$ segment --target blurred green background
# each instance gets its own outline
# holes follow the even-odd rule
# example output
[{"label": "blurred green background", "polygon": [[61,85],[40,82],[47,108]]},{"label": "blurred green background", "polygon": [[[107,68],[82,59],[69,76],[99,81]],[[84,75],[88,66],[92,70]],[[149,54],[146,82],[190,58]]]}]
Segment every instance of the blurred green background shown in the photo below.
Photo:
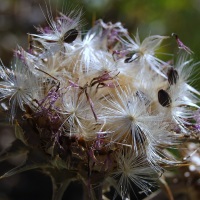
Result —
[{"label": "blurred green background", "polygon": [[[57,11],[67,10],[77,6],[82,8],[84,14],[83,16],[85,27],[84,25],[84,30],[88,30],[91,26],[94,20],[101,18],[106,22],[110,21],[114,23],[119,21],[128,29],[130,34],[135,35],[137,28],[142,39],[147,36],[152,34],[165,35],[171,35],[171,33],[177,33],[182,41],[194,52],[193,56],[196,61],[200,60],[200,0],[75,0],[0,0],[0,58],[4,64],[4,65],[9,66],[13,56],[13,50],[19,45],[26,49],[28,43],[27,40],[27,33],[36,33],[34,26],[43,25],[45,24],[45,19],[40,7],[45,11],[47,7],[51,7],[52,12],[56,15]],[[6,180],[1,180],[0,187],[0,200],[5,199],[5,200],[28,199],[44,199],[42,200],[50,199],[51,193],[51,186],[49,178],[45,177],[37,172],[33,171],[17,175]],[[173,54],[177,55],[178,49],[175,40],[171,39],[166,41],[163,45],[162,52]],[[0,138],[0,150],[5,147],[5,138],[2,138],[6,135],[8,138],[7,144],[13,140],[13,136],[9,135],[7,126],[4,132],[1,125]],[[1,174],[11,167],[21,161],[17,160],[13,163],[11,162],[7,163],[5,162],[1,164],[0,174]],[[38,179],[39,177],[39,183],[43,184],[42,191],[40,186],[37,187]],[[67,193],[65,199],[72,199]],[[74,197],[74,199],[78,199],[78,197]],[[200,88],[200,83],[197,87]],[[24,189],[26,185],[26,192]],[[172,57],[168,57],[170,60]]]},{"label": "blurred green background", "polygon": [[[45,4],[49,7],[51,4],[51,9],[56,15],[56,11],[67,10],[68,8],[77,6],[82,8],[84,13],[84,27],[86,31],[91,26],[93,20],[101,18],[106,21],[110,21],[114,22],[121,21],[126,28],[128,28],[129,32],[134,35],[138,29],[142,39],[143,38],[150,34],[170,35],[174,32],[178,34],[182,41],[195,52],[194,56],[197,60],[200,56],[200,51],[199,47],[200,41],[199,37],[200,33],[200,0],[75,0],[0,0],[0,57],[7,66],[12,58],[13,50],[18,44],[25,48],[27,45],[27,33],[35,32],[34,26],[42,25],[45,24],[45,19],[42,13],[40,6],[46,11]],[[176,44],[173,40],[169,40],[165,48],[165,52],[174,54],[177,51]]]}]

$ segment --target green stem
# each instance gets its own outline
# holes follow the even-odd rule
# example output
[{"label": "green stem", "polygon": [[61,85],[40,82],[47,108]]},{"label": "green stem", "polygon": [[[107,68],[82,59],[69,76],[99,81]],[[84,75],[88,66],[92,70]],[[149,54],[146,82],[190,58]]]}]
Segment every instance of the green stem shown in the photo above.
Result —
[{"label": "green stem", "polygon": [[83,183],[83,195],[84,193],[83,198],[85,200],[102,200],[102,186],[100,183],[98,186],[94,186],[94,188],[91,187],[93,187],[89,182],[89,180],[87,184],[85,183]]},{"label": "green stem", "polygon": [[67,179],[67,180],[59,184],[59,186],[53,183],[53,193],[52,200],[62,200],[62,198],[66,189],[69,185],[72,180],[71,179]]}]

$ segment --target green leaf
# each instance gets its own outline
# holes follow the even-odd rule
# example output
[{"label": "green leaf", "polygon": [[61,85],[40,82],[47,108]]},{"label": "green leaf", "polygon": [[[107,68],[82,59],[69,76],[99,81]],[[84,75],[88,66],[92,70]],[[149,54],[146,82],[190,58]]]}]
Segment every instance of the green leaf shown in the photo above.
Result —
[{"label": "green leaf", "polygon": [[21,140],[17,139],[13,142],[12,142],[11,146],[10,146],[4,150],[0,153],[0,162],[8,159],[8,158],[22,154],[26,154],[28,151],[28,147],[24,145],[24,144]]},{"label": "green leaf", "polygon": [[18,123],[16,123],[15,126],[15,134],[16,138],[20,140],[25,144],[27,144],[27,141],[26,141],[24,133],[22,129]]},{"label": "green leaf", "polygon": [[27,159],[20,165],[10,170],[1,176],[0,179],[1,179],[12,176],[13,175],[26,171],[33,169],[49,167],[50,165],[48,156],[41,151],[33,149],[31,149],[28,154],[27,157]]}]

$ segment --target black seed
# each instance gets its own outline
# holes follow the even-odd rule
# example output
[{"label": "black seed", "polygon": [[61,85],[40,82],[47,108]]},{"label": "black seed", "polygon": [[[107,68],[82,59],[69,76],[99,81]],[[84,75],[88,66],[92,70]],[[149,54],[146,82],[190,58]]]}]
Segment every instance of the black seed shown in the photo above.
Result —
[{"label": "black seed", "polygon": [[46,40],[46,42],[51,43],[55,43],[57,41],[53,40]]},{"label": "black seed", "polygon": [[71,29],[65,33],[64,38],[64,42],[67,43],[71,43],[76,39],[78,35],[78,31],[75,29]]},{"label": "black seed", "polygon": [[177,70],[175,70],[175,69],[171,67],[168,71],[168,73],[167,71],[168,81],[170,85],[176,84],[179,77]]},{"label": "black seed", "polygon": [[127,57],[124,61],[124,63],[131,63],[133,61],[132,58],[133,57]]},{"label": "black seed", "polygon": [[171,102],[171,99],[169,95],[165,90],[162,89],[158,91],[158,100],[160,104],[164,107],[166,107],[170,106]]}]

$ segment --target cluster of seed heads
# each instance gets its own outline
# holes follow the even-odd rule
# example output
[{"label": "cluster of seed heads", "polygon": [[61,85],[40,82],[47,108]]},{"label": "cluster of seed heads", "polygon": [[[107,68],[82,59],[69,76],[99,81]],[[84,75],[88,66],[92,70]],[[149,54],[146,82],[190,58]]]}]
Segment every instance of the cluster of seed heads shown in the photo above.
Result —
[{"label": "cluster of seed heads", "polygon": [[[1,160],[20,153],[26,153],[26,158],[22,164],[1,176],[4,178],[20,172],[32,169],[40,169],[51,177],[54,186],[53,199],[61,199],[64,192],[72,180],[80,181],[85,189],[89,199],[102,199],[108,185],[116,190],[115,196],[119,195],[124,199],[131,199],[131,193],[136,194],[135,188],[145,194],[149,194],[158,178],[164,171],[165,167],[175,166],[184,162],[174,158],[168,150],[172,148],[179,148],[185,137],[197,131],[198,122],[195,117],[197,112],[200,93],[189,84],[191,72],[196,65],[189,57],[192,51],[179,39],[178,35],[166,36],[155,35],[146,37],[141,43],[138,32],[133,38],[120,22],[114,23],[106,23],[101,20],[96,21],[92,28],[85,33],[81,32],[82,27],[81,12],[72,11],[66,15],[62,13],[54,20],[49,10],[46,16],[48,26],[37,28],[38,34],[29,34],[29,46],[26,51],[20,46],[15,52],[15,60],[10,68],[6,68],[3,64],[0,68],[0,98],[2,107],[10,109],[10,123],[15,126],[16,141],[12,144],[12,148],[6,149],[1,155]],[[157,57],[156,52],[163,40],[175,40],[178,45],[179,50],[176,61],[164,61]]]}]

